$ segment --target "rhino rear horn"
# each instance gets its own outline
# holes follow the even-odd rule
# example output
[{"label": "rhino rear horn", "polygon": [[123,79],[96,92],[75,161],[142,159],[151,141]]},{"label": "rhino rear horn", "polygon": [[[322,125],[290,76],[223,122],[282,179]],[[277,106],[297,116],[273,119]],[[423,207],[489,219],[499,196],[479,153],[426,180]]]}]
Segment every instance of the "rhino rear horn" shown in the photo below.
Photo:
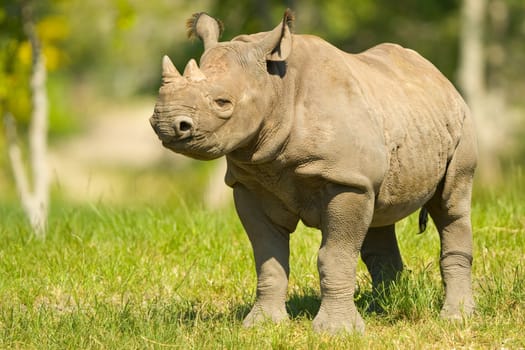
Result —
[{"label": "rhino rear horn", "polygon": [[196,36],[200,38],[204,45],[204,49],[206,50],[216,45],[224,27],[221,21],[210,16],[203,12],[199,13],[195,13],[187,22],[186,25],[187,27],[188,37],[191,38]]},{"label": "rhino rear horn", "polygon": [[206,77],[202,71],[201,71],[196,62],[193,58],[187,64],[184,71],[183,76],[187,78],[192,81],[196,82],[201,81],[206,79]]}]

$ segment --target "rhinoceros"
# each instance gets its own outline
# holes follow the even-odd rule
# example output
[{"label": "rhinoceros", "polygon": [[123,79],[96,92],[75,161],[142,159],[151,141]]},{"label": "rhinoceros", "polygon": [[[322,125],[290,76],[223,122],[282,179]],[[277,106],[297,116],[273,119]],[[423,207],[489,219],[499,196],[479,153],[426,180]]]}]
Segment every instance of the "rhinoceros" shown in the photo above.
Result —
[{"label": "rhinoceros", "polygon": [[229,41],[220,42],[221,22],[204,13],[195,14],[188,22],[189,33],[202,39],[204,50],[199,64],[192,58],[181,75],[167,56],[162,59],[162,84],[150,123],[165,148],[196,159],[207,160],[225,156],[227,161],[226,184],[232,187],[236,210],[252,245],[257,275],[256,301],[242,324],[252,326],[264,320],[281,321],[288,318],[285,306],[289,272],[289,238],[300,220],[306,225],[321,230],[322,238],[318,256],[321,296],[320,309],[312,322],[318,332],[364,331],[364,322],[354,303],[357,261],[360,255],[371,275],[373,286],[381,286],[391,282],[404,269],[395,234],[395,223],[421,208],[423,225],[428,212],[438,229],[441,245],[440,266],[445,292],[441,316],[447,319],[459,319],[474,312],[474,303],[471,286],[472,238],[470,215],[472,182],[477,160],[477,149],[472,117],[466,104],[455,88],[435,66],[414,51],[394,44],[381,44],[357,54],[345,53],[317,36],[292,34],[293,14],[287,9],[282,20],[272,31],[238,36]]}]

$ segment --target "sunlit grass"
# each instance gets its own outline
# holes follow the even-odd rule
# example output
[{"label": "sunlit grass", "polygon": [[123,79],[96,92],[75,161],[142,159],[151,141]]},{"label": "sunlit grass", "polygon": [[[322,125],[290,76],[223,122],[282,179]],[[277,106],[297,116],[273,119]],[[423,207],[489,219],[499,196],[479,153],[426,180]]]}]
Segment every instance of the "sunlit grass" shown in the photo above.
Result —
[{"label": "sunlit grass", "polygon": [[417,218],[411,217],[398,224],[398,235],[406,269],[396,285],[378,301],[386,312],[380,315],[365,312],[372,299],[369,278],[363,265],[359,264],[356,302],[367,324],[366,334],[332,337],[312,333],[311,322],[320,304],[316,263],[320,234],[301,225],[291,239],[291,275],[287,307],[291,318],[290,322],[278,325],[266,324],[254,329],[242,329],[241,322],[254,300],[255,278],[250,245],[232,207],[212,213],[182,199],[166,205],[140,205],[130,208],[107,207],[101,204],[76,206],[56,204],[52,212],[47,240],[43,242],[32,239],[21,212],[12,205],[0,205],[0,348],[43,349],[47,348],[64,349],[231,348],[263,349],[410,348],[525,348],[523,329],[525,322],[525,234],[524,203],[514,190],[523,190],[522,179],[514,181],[512,188],[476,193],[473,204],[475,243],[473,274],[477,312],[474,317],[457,324],[441,321],[438,315],[443,296],[439,270],[439,243],[437,233],[431,224],[426,234],[417,235]]}]

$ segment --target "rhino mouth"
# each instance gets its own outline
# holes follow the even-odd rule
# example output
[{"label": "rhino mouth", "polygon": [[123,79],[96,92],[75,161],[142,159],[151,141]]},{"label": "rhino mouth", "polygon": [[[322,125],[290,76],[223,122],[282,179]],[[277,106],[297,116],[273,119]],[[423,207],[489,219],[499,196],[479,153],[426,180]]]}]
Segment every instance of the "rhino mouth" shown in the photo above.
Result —
[{"label": "rhino mouth", "polygon": [[202,134],[194,134],[184,139],[175,139],[162,141],[162,145],[166,148],[183,155],[200,160],[209,160],[219,158],[224,154],[219,146],[214,142],[210,142],[211,136]]}]

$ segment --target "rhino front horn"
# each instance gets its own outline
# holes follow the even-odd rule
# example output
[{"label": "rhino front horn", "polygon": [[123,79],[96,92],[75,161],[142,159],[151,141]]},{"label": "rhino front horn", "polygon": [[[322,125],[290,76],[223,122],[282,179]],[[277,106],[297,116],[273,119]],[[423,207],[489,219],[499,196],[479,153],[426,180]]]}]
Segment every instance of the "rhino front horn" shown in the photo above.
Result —
[{"label": "rhino front horn", "polygon": [[178,71],[173,63],[167,55],[164,55],[162,61],[162,75],[164,79],[168,78],[172,78],[181,77],[181,75]]}]

